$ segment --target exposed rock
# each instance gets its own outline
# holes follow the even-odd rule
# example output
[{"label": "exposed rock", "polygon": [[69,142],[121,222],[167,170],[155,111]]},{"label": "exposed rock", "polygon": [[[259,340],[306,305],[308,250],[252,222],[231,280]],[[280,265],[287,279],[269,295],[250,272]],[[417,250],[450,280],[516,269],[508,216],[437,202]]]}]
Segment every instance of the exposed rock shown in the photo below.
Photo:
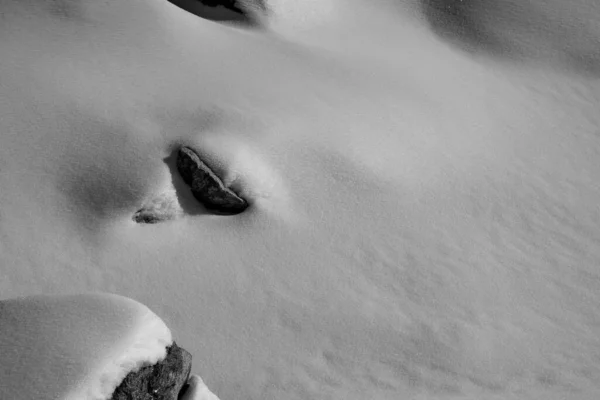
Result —
[{"label": "exposed rock", "polygon": [[221,180],[200,158],[192,149],[184,146],[179,150],[177,160],[177,168],[184,181],[191,187],[192,195],[208,209],[223,214],[237,214],[243,212],[248,206],[247,201],[240,197],[230,189],[225,186]]},{"label": "exposed rock", "polygon": [[182,389],[188,380],[190,375],[192,360],[190,353],[173,343],[167,350],[167,356],[163,361],[151,366],[144,367],[137,371],[129,373],[115,391],[111,399],[112,400],[177,400]]},{"label": "exposed rock", "polygon": [[247,0],[195,0],[206,6],[211,7],[216,7],[221,6],[228,9],[241,14],[245,14],[248,12],[248,8],[253,5],[262,9],[266,9],[264,1],[260,0],[253,0],[255,1]]},{"label": "exposed rock", "polygon": [[153,224],[165,221],[167,219],[162,217],[162,216],[155,213],[151,210],[143,209],[139,209],[133,216],[133,221],[142,224]]},{"label": "exposed rock", "polygon": [[170,2],[183,9],[204,19],[215,21],[223,21],[234,22],[252,25],[260,25],[260,19],[266,17],[268,12],[265,0],[169,0]]}]

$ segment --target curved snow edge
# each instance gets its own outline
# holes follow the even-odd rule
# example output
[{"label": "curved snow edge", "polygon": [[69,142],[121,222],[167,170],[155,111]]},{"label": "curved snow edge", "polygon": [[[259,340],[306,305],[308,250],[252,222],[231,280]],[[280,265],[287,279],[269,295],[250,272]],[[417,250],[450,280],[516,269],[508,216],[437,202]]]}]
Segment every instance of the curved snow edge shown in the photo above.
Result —
[{"label": "curved snow edge", "polygon": [[86,380],[77,389],[66,396],[64,400],[110,400],[115,390],[129,373],[136,372],[142,367],[155,364],[165,359],[167,352],[166,348],[173,343],[171,331],[160,318],[144,305],[126,297],[114,295],[109,295],[124,301],[135,303],[137,307],[145,309],[145,313],[141,313],[138,317],[135,330],[122,340],[114,350],[111,350],[113,357],[108,357],[93,373],[89,374]]},{"label": "curved snow edge", "polygon": [[166,358],[167,348],[173,343],[170,331],[163,321],[147,307],[129,298],[105,293],[90,293],[73,295],[40,295],[2,300],[0,304],[0,400],[106,400],[111,398],[115,389],[128,374],[145,365],[152,365]]}]

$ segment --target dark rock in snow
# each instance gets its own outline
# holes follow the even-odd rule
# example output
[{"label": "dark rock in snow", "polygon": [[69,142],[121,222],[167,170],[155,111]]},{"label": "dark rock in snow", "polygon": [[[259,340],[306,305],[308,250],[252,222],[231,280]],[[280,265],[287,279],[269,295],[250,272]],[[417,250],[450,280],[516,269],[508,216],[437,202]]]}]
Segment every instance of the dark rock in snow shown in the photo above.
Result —
[{"label": "dark rock in snow", "polygon": [[215,21],[223,21],[234,22],[253,25],[260,25],[260,19],[266,17],[268,12],[265,0],[169,0],[170,2],[183,9],[204,19]]},{"label": "dark rock in snow", "polygon": [[208,209],[224,214],[238,214],[244,211],[249,205],[246,201],[224,185],[220,178],[205,164],[193,150],[187,147],[183,147],[178,151],[177,164],[177,168],[184,181],[191,187],[192,195]]},{"label": "dark rock in snow", "polygon": [[180,393],[188,381],[191,369],[192,359],[190,353],[173,343],[167,350],[167,356],[163,361],[151,366],[144,367],[137,371],[129,373],[113,393],[111,400],[177,400]]},{"label": "dark rock in snow", "polygon": [[249,9],[255,9],[266,10],[266,5],[264,0],[195,0],[206,6],[211,7],[216,7],[220,6],[242,14],[247,14]]},{"label": "dark rock in snow", "polygon": [[142,224],[153,224],[165,221],[166,219],[150,210],[144,208],[137,211],[133,216],[133,221]]}]

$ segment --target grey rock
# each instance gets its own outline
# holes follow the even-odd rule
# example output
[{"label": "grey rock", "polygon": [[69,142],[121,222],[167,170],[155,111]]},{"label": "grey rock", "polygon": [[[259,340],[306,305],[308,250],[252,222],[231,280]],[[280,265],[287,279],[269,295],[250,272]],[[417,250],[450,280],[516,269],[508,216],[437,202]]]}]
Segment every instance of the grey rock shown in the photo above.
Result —
[{"label": "grey rock", "polygon": [[181,391],[185,387],[190,375],[192,360],[190,353],[173,343],[167,350],[167,355],[164,360],[154,365],[143,367],[138,371],[129,373],[113,393],[111,400],[177,400]]},{"label": "grey rock", "polygon": [[240,197],[230,189],[226,187],[219,177],[208,167],[192,149],[184,146],[179,150],[177,160],[177,169],[183,180],[190,186],[193,196],[208,209],[219,213],[232,215],[242,213],[248,206],[247,201]]},{"label": "grey rock", "polygon": [[133,215],[132,219],[136,222],[142,224],[154,224],[168,220],[162,216],[155,213],[151,210],[144,209],[140,209]]}]

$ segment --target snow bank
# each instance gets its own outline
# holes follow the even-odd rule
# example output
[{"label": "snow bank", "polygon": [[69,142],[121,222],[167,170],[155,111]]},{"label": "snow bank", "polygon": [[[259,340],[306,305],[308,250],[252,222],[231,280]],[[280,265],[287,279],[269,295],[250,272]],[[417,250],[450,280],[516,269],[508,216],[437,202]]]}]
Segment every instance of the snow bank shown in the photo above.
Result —
[{"label": "snow bank", "polygon": [[[533,399],[599,399],[600,299],[599,126],[600,86],[586,77],[463,53],[434,32],[407,1],[344,1],[272,3],[283,15],[270,31],[243,30],[200,19],[163,0],[80,0],[69,14],[40,16],[47,1],[14,1],[14,14],[0,1],[3,19],[0,29],[0,296],[4,298],[35,293],[100,290],[132,296],[158,312],[178,335],[178,342],[203,363],[193,368],[226,400],[316,399]],[[227,180],[255,202],[247,213],[225,218],[204,213],[189,204],[165,161],[176,143],[195,144]],[[131,216],[144,205],[160,208],[180,204],[182,217],[154,225],[134,224]],[[302,14],[311,17],[294,27],[293,20]]]},{"label": "snow bank", "polygon": [[166,357],[166,347],[172,343],[171,332],[161,319],[142,304],[121,296],[102,294],[60,296],[37,296],[0,301],[0,398],[15,400],[107,400],[127,374],[144,365],[155,364]]}]

